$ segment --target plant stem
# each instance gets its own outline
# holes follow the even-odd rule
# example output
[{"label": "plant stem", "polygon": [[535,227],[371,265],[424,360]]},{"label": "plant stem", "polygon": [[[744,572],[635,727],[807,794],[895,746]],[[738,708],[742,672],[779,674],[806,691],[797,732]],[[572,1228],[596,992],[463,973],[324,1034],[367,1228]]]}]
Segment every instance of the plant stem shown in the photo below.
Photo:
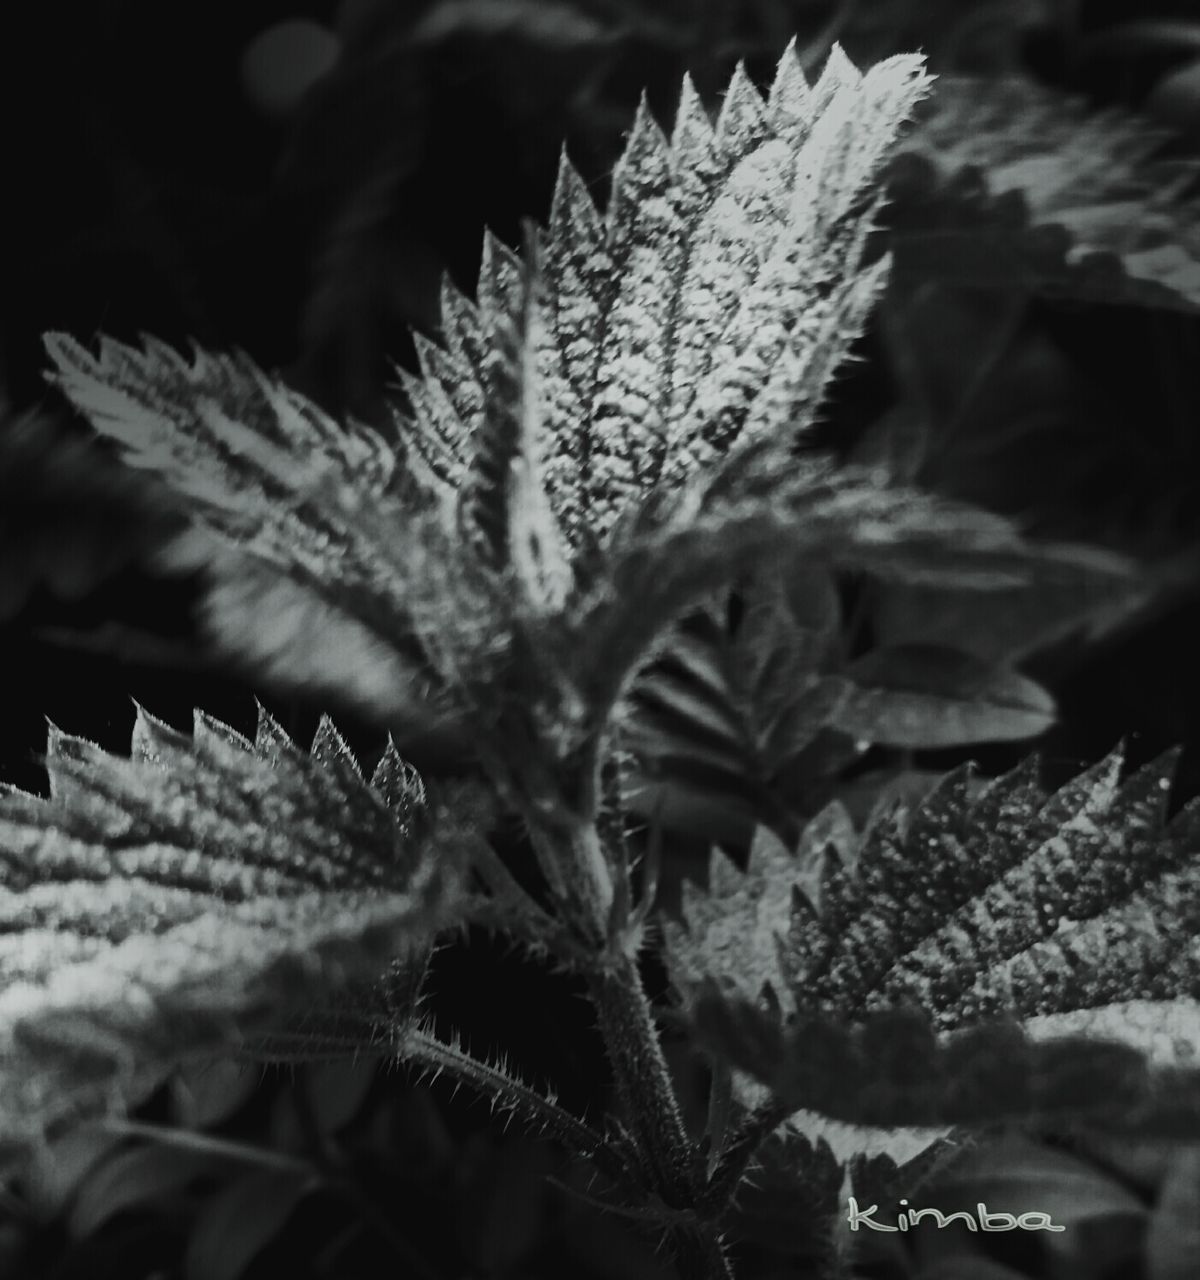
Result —
[{"label": "plant stem", "polygon": [[414,1027],[406,1031],[396,1047],[399,1059],[435,1073],[445,1072],[491,1102],[516,1114],[534,1131],[552,1136],[571,1152],[585,1156],[604,1173],[618,1183],[628,1184],[634,1173],[600,1133],[557,1104],[554,1099],[541,1093],[497,1066],[474,1057],[457,1045],[440,1039],[427,1028]]},{"label": "plant stem", "polygon": [[[607,967],[590,975],[590,991],[612,1067],[617,1094],[659,1196],[671,1208],[695,1211],[703,1196],[703,1164],[685,1128],[679,1104],[659,1039],[652,1011],[634,961],[621,954]],[[691,1222],[669,1226],[668,1232],[682,1275],[689,1280],[733,1280],[715,1225],[698,1218]]]}]

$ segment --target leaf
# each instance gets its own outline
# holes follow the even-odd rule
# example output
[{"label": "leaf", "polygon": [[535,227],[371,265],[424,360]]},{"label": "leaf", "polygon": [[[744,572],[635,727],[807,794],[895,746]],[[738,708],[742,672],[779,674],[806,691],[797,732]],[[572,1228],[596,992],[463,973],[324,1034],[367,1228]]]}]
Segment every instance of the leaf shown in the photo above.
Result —
[{"label": "leaf", "polygon": [[[836,49],[816,86],[808,87],[794,50],[788,50],[765,101],[742,71],[734,76],[715,127],[687,82],[669,139],[643,104],[615,173],[606,211],[601,215],[571,162],[563,161],[543,243],[545,335],[538,351],[545,484],[551,505],[573,545],[608,531],[625,508],[659,484],[676,485],[696,467],[726,454],[734,442],[802,423],[858,329],[879,285],[879,270],[860,266],[872,213],[871,186],[895,134],[925,87],[915,59],[895,57],[860,75]],[[421,350],[424,382],[416,385],[413,442],[442,440],[437,468],[452,484],[483,410],[485,337],[499,315],[515,313],[520,269],[511,253],[489,239],[479,280],[477,309],[448,287],[443,296],[446,353]]]},{"label": "leaf", "polygon": [[1074,1231],[1089,1218],[1119,1215],[1141,1219],[1145,1213],[1145,1204],[1120,1182],[1075,1155],[1019,1136],[987,1143],[957,1164],[949,1175],[938,1181],[939,1204],[946,1213],[960,1208],[973,1209],[980,1200],[996,1206],[1020,1205],[1048,1214],[1054,1222]]},{"label": "leaf", "polygon": [[138,710],[128,760],[51,728],[48,746],[49,799],[11,791],[0,797],[0,904],[7,930],[0,954],[0,1035],[4,1047],[0,1107],[8,1146],[18,1148],[66,1122],[140,1097],[177,1063],[218,1056],[357,982],[375,979],[395,956],[424,945],[451,910],[455,877],[453,815],[433,833],[434,810],[414,811],[409,796],[389,804],[365,779],[328,720],[319,728],[310,756],[299,751],[263,711],[256,744],[198,712],[191,739]]},{"label": "leaf", "polygon": [[[1130,1191],[1124,1181],[1067,1151],[1017,1136],[983,1142],[931,1188],[925,1199],[936,1204],[943,1213],[962,1211],[975,1215],[979,1204],[1017,1214],[1023,1210],[1041,1213],[1063,1230],[1040,1236],[1040,1249],[1052,1274],[1093,1274],[1101,1258],[1115,1275],[1139,1272],[1146,1221],[1145,1203]],[[936,1252],[945,1237],[917,1237],[923,1251]],[[965,1258],[961,1267],[974,1275],[974,1266],[967,1267]]]},{"label": "leaf", "polygon": [[810,1253],[813,1239],[838,1210],[843,1171],[826,1144],[811,1141],[794,1130],[782,1129],[769,1136],[756,1155],[757,1172],[739,1194],[735,1210],[739,1238],[762,1244],[789,1255]]},{"label": "leaf", "polygon": [[[882,311],[881,326],[901,392],[900,404],[874,422],[852,451],[855,463],[881,466],[899,482],[921,485],[957,499],[1021,516],[1026,527],[1139,551],[1146,558],[1137,575],[1124,580],[1084,574],[979,595],[949,588],[879,582],[870,586],[870,628],[878,643],[943,644],[996,662],[1009,663],[1076,633],[1092,640],[1130,618],[1184,575],[1163,558],[1164,547],[1152,531],[1164,529],[1180,496],[1163,494],[1161,459],[1142,435],[1119,443],[1113,434],[1079,422],[1078,408],[1087,388],[1043,330],[1026,326],[1026,300],[1016,295],[1003,302],[986,290],[938,286],[924,276],[910,286],[897,273]],[[1119,472],[1129,480],[1114,494],[1108,479]]]},{"label": "leaf", "polygon": [[764,827],[756,831],[745,870],[740,870],[718,849],[711,854],[707,890],[684,882],[682,913],[686,928],[668,919],[663,925],[672,982],[690,999],[710,981],[714,980],[724,989],[757,1001],[767,986],[776,1000],[786,998],[786,981],[779,967],[779,949],[793,916],[793,894],[807,887],[814,896],[819,890],[823,863],[832,848],[852,857],[859,838],[841,807],[833,804],[806,828],[802,846],[794,851]]},{"label": "leaf", "polygon": [[623,696],[635,672],[648,661],[668,623],[712,593],[714,587],[803,548],[808,564],[863,572],[900,582],[953,584],[979,591],[1064,575],[1126,576],[1121,558],[1072,546],[1037,546],[1023,541],[1009,522],[976,509],[882,483],[879,477],[846,469],[833,473],[824,462],[792,461],[792,480],[770,502],[709,497],[709,511],[687,518],[681,515],[647,531],[620,531],[604,562],[595,567],[596,580],[571,608],[572,647],[565,661],[585,706],[604,715]]},{"label": "leaf", "polygon": [[[769,821],[773,804],[785,803],[787,765],[819,735],[840,695],[840,686],[823,678],[822,669],[835,638],[841,614],[834,581],[829,571],[814,565],[771,578],[756,575],[731,602],[724,597],[688,618],[667,642],[653,666],[643,671],[634,684],[621,722],[622,747],[636,755],[647,775],[710,796],[716,788],[734,805]],[[741,615],[731,621],[733,607]]]},{"label": "leaf", "polygon": [[[1190,174],[1156,156],[1168,134],[1125,112],[1090,112],[1075,99],[1022,78],[941,78],[927,117],[910,136],[905,149],[923,158],[947,179],[971,168],[975,199],[1020,194],[1006,203],[1000,220],[1018,233],[981,243],[993,257],[992,279],[1002,284],[1001,275],[1023,261],[1019,276],[1041,279],[1078,296],[1194,310],[1200,302],[1200,221],[1181,195]],[[1026,208],[1029,225],[1040,229],[1021,243]],[[1033,264],[1056,265],[1049,272]],[[952,247],[940,239],[939,252]]]},{"label": "leaf", "polygon": [[[998,194],[976,166],[947,174],[928,155],[912,152],[898,156],[889,174],[889,189],[894,195],[891,242],[894,255],[894,279],[900,287],[931,283],[981,289],[996,293],[1116,306],[1136,306],[1194,313],[1197,303],[1191,290],[1182,293],[1151,276],[1136,276],[1118,254],[1102,249],[1084,250],[1057,218],[1040,219],[1038,207],[1024,191],[1010,190]],[[1188,273],[1180,273],[1180,286],[1188,282]]]},{"label": "leaf", "polygon": [[[473,304],[447,283],[443,296],[443,345],[417,340],[421,375],[403,379],[411,410],[397,414],[398,451],[366,427],[342,428],[243,356],[196,353],[190,362],[153,341],[141,353],[104,339],[96,357],[61,335],[47,339],[57,384],[135,466],[153,471],[179,495],[198,527],[175,554],[212,574],[209,613],[220,642],[279,681],[323,688],[391,720],[469,723],[479,759],[502,795],[535,828],[592,814],[611,721],[633,680],[679,617],[717,588],[779,558],[898,579],[992,589],[1059,573],[1125,577],[1123,561],[1075,547],[1030,547],[1008,521],[791,453],[880,289],[887,261],[866,261],[881,168],[925,84],[917,58],[892,58],[860,74],[837,49],[813,86],[790,49],[766,98],[738,71],[714,125],[687,84],[669,140],[643,106],[617,168],[603,215],[565,159],[546,232],[529,236],[524,259],[488,236]],[[596,901],[607,914],[606,871],[592,867]],[[804,714],[780,735],[804,743]]]},{"label": "leaf", "polygon": [[902,645],[875,649],[849,665],[843,673],[850,689],[838,705],[834,724],[852,736],[883,745],[921,749],[932,749],[977,742],[1010,740],[1036,736],[1055,722],[1055,701],[1040,685],[1012,670],[983,662],[962,652],[930,645]]},{"label": "leaf", "polygon": [[1200,1186],[1200,1147],[1189,1146],[1175,1152],[1155,1208],[1150,1218],[1145,1243],[1146,1273],[1148,1280],[1184,1280],[1194,1274],[1200,1259],[1200,1228],[1197,1224],[1195,1207]]},{"label": "leaf", "polygon": [[261,1169],[246,1175],[224,1188],[206,1204],[189,1237],[183,1270],[186,1280],[239,1280],[254,1259],[281,1231],[311,1187],[311,1180],[301,1175]]},{"label": "leaf", "polygon": [[71,1208],[67,1223],[68,1232],[76,1240],[86,1240],[118,1214],[152,1208],[171,1196],[176,1196],[197,1180],[227,1170],[227,1162],[210,1154],[180,1150],[158,1145],[128,1148],[112,1155],[89,1172]]},{"label": "leaf", "polygon": [[538,452],[540,448],[536,360],[539,343],[539,271],[536,240],[530,233],[520,284],[521,295],[518,313],[512,320],[502,314],[493,318],[488,355],[482,360],[484,410],[477,430],[471,462],[458,500],[460,515],[469,537],[476,530],[484,560],[498,573],[510,568],[529,603],[539,609],[559,606],[571,587],[571,571],[560,531],[541,483]]},{"label": "leaf", "polygon": [[[851,1124],[936,1126],[1081,1116],[1119,1131],[1192,1132],[1200,1120],[1196,1071],[1200,1045],[1200,980],[1193,943],[1200,877],[1194,852],[1195,804],[1163,823],[1175,752],[1145,765],[1119,786],[1120,754],[1115,753],[1051,795],[1042,791],[1029,761],[970,799],[967,770],[951,772],[916,808],[879,815],[858,843],[836,835],[836,809],[822,817],[791,858],[779,848],[742,883],[728,870],[712,898],[695,897],[685,905],[686,932],[667,928],[670,968],[704,1041],[793,1104]],[[737,904],[718,924],[716,901]]]},{"label": "leaf", "polygon": [[226,1058],[191,1065],[180,1070],[170,1081],[170,1108],[172,1122],[182,1128],[201,1129],[222,1124],[251,1098],[260,1082],[260,1074],[245,1063]]},{"label": "leaf", "polygon": [[981,1025],[949,1033],[938,1041],[920,1011],[871,1013],[852,1026],[814,1017],[798,1020],[784,1037],[761,1009],[710,999],[700,1002],[695,1026],[703,1044],[759,1076],[784,1103],[851,1124],[883,1129],[899,1126],[933,1128],[1020,1123],[1051,1126],[1080,1121],[1113,1133],[1189,1138],[1200,1132],[1196,1072],[1179,1072],[1171,1062],[1149,1069],[1137,1048],[1122,1043],[1063,1037],[1038,1043],[1003,1024]]}]

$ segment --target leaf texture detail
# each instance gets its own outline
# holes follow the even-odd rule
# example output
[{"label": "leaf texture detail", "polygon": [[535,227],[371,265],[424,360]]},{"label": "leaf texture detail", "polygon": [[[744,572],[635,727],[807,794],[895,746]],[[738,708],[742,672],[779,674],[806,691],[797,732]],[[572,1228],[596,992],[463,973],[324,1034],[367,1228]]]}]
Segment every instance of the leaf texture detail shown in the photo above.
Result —
[{"label": "leaf texture detail", "polygon": [[60,1122],[138,1098],[178,1062],[242,1044],[343,987],[377,977],[397,958],[421,948],[448,917],[455,879],[453,858],[436,854],[429,807],[419,777],[389,750],[368,782],[333,725],[324,720],[307,754],[263,711],[254,743],[199,712],[190,738],[138,710],[130,758],[118,757],[51,727],[47,753],[48,799],[9,790],[0,800],[0,1107],[7,1143],[35,1140]]},{"label": "leaf texture detail", "polygon": [[[816,820],[795,852],[759,843],[744,876],[714,853],[713,887],[731,910],[717,921],[707,896],[693,890],[684,904],[684,924],[667,932],[674,979],[710,1033],[728,1050],[720,1019],[758,1027],[734,1061],[778,1088],[789,1071],[797,1073],[784,1094],[800,1105],[850,1123],[934,1125],[988,1122],[989,1115],[1070,1114],[1072,1072],[1095,1085],[1079,1095],[1079,1114],[1101,1106],[1108,1067],[1112,1066],[1114,1097],[1125,1097],[1139,1117],[1163,1124],[1199,1054],[1195,803],[1165,821],[1175,753],[1151,762],[1120,783],[1121,753],[1116,752],[1055,792],[1044,792],[1032,760],[972,795],[966,768],[948,774],[918,806],[884,812],[859,836],[835,807]],[[1011,1067],[1014,1091],[995,1110],[983,1087],[989,1056],[999,1076]],[[837,1081],[851,1078],[865,1070],[861,1107]],[[890,1027],[905,1047],[881,1054]],[[956,1095],[956,1063],[967,1073]],[[889,1071],[903,1081],[888,1094]],[[1172,1101],[1158,1106],[1160,1083]]]}]

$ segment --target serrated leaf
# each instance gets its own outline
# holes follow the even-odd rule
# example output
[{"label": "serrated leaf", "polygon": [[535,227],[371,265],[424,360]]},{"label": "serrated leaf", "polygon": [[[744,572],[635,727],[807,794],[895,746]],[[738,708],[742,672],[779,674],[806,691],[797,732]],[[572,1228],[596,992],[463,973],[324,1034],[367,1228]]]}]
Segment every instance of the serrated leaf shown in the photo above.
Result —
[{"label": "serrated leaf", "polygon": [[1115,559],[1028,548],[1006,521],[789,456],[882,282],[886,262],[866,262],[881,166],[925,85],[917,58],[893,58],[861,73],[837,49],[812,87],[791,49],[765,98],[739,70],[714,127],[687,86],[669,138],[644,106],[633,126],[603,215],[565,159],[546,231],[522,258],[488,235],[474,304],[445,288],[445,349],[418,343],[422,376],[406,379],[413,412],[398,416],[399,453],[366,427],[338,428],[324,413],[242,356],[195,353],[189,361],[155,341],[140,351],[103,339],[96,357],[61,335],[47,339],[58,385],[131,462],[168,482],[201,528],[232,547],[216,557],[206,536],[191,541],[191,565],[204,561],[215,580],[209,611],[221,643],[255,661],[275,680],[323,686],[387,717],[451,713],[471,719],[485,764],[514,796],[540,793],[533,810],[577,803],[611,711],[665,629],[704,592],[787,548],[839,567],[981,589],[1019,581],[1058,559],[1101,575],[1122,572]]},{"label": "serrated leaf", "polygon": [[1100,249],[1082,252],[1067,229],[1058,220],[1040,221],[1037,206],[1023,191],[1010,190],[998,195],[976,167],[946,174],[923,153],[899,155],[890,175],[890,189],[895,197],[892,244],[895,283],[901,287],[931,283],[974,288],[1026,298],[1037,297],[1116,306],[1136,306],[1194,313],[1199,295],[1181,292],[1154,278],[1136,277],[1118,254]]},{"label": "serrated leaf", "polygon": [[730,620],[730,603],[723,598],[686,621],[669,640],[654,665],[642,672],[632,689],[621,723],[622,745],[640,760],[644,772],[700,794],[712,793],[715,772],[720,774],[722,789],[739,799],[749,813],[769,817],[773,800],[784,789],[780,778],[790,762],[819,735],[841,695],[841,687],[823,678],[823,668],[838,628],[840,612],[833,575],[814,565],[774,580],[757,576],[737,595],[737,624]]},{"label": "serrated leaf", "polygon": [[1051,1126],[1080,1121],[1109,1132],[1187,1138],[1200,1133],[1196,1071],[1181,1071],[1173,1062],[1150,1068],[1137,1048],[1118,1042],[1062,1037],[1040,1042],[1027,1038],[1015,1024],[989,1023],[937,1036],[920,1010],[870,1013],[852,1025],[806,1016],[783,1030],[761,1009],[712,997],[699,1002],[695,1028],[705,1046],[762,1079],[786,1104],[851,1124],[883,1129],[899,1126],[927,1128],[1023,1123]]},{"label": "serrated leaf", "polygon": [[833,804],[808,826],[802,848],[793,851],[765,827],[757,829],[744,872],[718,849],[711,854],[707,890],[684,882],[682,912],[685,928],[668,919],[663,925],[672,980],[685,994],[693,994],[708,980],[714,979],[724,988],[756,1001],[768,986],[777,1000],[787,996],[787,983],[779,965],[779,949],[796,909],[792,896],[799,891],[809,903],[819,894],[825,863],[830,856],[850,859],[859,838],[841,807]]},{"label": "serrated leaf", "polygon": [[[1091,112],[1074,98],[1022,78],[941,78],[927,116],[909,138],[905,148],[929,162],[947,178],[972,169],[974,186],[996,198],[1019,193],[999,221],[994,214],[986,221],[985,237],[1005,222],[1012,233],[991,244],[993,282],[1003,284],[996,272],[1017,270],[1017,279],[1111,302],[1137,302],[1193,310],[1200,304],[1200,221],[1180,195],[1190,176],[1186,168],[1155,158],[1168,134],[1135,116],[1117,111]],[[940,250],[952,249],[942,236]],[[1027,234],[1022,223],[1039,230]]]},{"label": "serrated leaf", "polygon": [[[613,706],[631,677],[646,662],[668,623],[711,594],[715,584],[749,574],[764,561],[786,556],[799,538],[810,564],[861,571],[904,582],[942,582],[984,591],[1041,577],[1052,581],[1058,572],[1124,576],[1124,565],[1118,558],[1076,547],[1033,547],[1021,540],[1010,523],[974,509],[885,485],[879,477],[857,472],[830,473],[825,463],[795,461],[789,487],[777,490],[770,507],[754,500],[712,499],[709,511],[648,530],[621,531],[589,589],[575,605],[576,646],[568,658],[586,706],[603,709]],[[837,723],[832,706],[818,723]]]},{"label": "serrated leaf", "polygon": [[270,747],[284,736],[264,712],[259,737],[269,755],[227,727],[198,713],[190,739],[138,709],[132,758],[117,757],[51,727],[47,756],[49,799],[12,792],[0,797],[0,905],[8,927],[0,954],[0,1033],[4,1046],[0,1098],[6,1141],[18,1146],[77,1116],[100,1112],[145,1092],[176,1063],[216,1056],[358,982],[376,978],[395,956],[425,944],[453,902],[454,859],[434,854],[446,837],[431,835],[430,818],[389,804],[365,782],[330,726],[319,732],[316,755]]},{"label": "serrated leaf", "polygon": [[[398,449],[364,426],[337,427],[320,409],[239,354],[182,356],[151,340],[139,351],[103,338],[96,356],[61,335],[47,338],[57,384],[135,466],[154,472],[182,499],[196,526],[175,550],[212,575],[210,607],[220,640],[277,679],[322,687],[392,720],[445,713],[470,727],[473,747],[497,793],[526,820],[545,881],[590,947],[611,919],[619,860],[587,838],[572,844],[565,871],[562,832],[591,830],[607,756],[620,749],[612,721],[632,681],[678,618],[719,587],[775,560],[987,591],[1068,567],[1073,574],[1126,575],[1123,561],[1076,547],[1031,547],[1005,518],[889,485],[886,477],[792,454],[882,284],[888,263],[868,258],[882,167],[925,84],[918,58],[893,58],[860,73],[837,48],[811,87],[792,48],[765,98],[739,69],[713,126],[688,87],[669,138],[644,105],[635,120],[603,214],[564,159],[547,229],[520,256],[488,234],[473,304],[446,287],[444,350],[418,343],[422,376],[405,379],[412,411],[397,414]],[[792,701],[793,719],[770,727],[772,752],[815,749],[811,709]],[[542,918],[520,886],[507,886],[529,920]]]},{"label": "serrated leaf", "polygon": [[[686,930],[667,930],[673,980],[687,998],[709,1043],[796,1105],[846,1122],[879,1126],[988,1123],[990,1119],[1081,1116],[1117,1128],[1145,1123],[1160,1132],[1191,1132],[1200,1120],[1200,973],[1193,936],[1200,909],[1200,881],[1194,849],[1195,806],[1164,823],[1175,753],[1147,764],[1118,786],[1120,755],[1116,753],[1049,796],[1026,765],[973,796],[965,770],[947,776],[916,808],[878,815],[850,857],[825,857],[818,892],[811,891],[812,859],[775,850],[769,873],[725,871],[713,902],[697,894],[685,907]],[[737,921],[717,924],[715,902],[732,896]],[[735,951],[719,943],[739,922],[744,935]],[[785,931],[778,902],[793,900]],[[765,981],[775,1000],[758,999]]]}]

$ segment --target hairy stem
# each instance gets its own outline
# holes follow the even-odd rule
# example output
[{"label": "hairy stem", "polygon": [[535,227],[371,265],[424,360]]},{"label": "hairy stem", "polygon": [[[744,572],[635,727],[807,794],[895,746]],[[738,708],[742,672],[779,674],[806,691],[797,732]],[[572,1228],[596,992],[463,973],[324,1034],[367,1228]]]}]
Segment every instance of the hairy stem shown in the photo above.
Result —
[{"label": "hairy stem", "polygon": [[628,1183],[633,1173],[603,1136],[548,1097],[495,1065],[476,1058],[457,1045],[441,1039],[424,1028],[413,1028],[405,1032],[396,1049],[400,1059],[435,1073],[444,1072],[501,1108],[518,1116],[532,1129],[552,1136],[577,1154],[584,1155],[603,1172],[617,1181]]},{"label": "hairy stem", "polygon": [[794,1109],[773,1097],[746,1116],[732,1134],[709,1183],[708,1198],[715,1211],[723,1211],[737,1191],[742,1179],[759,1147],[789,1116]]},{"label": "hairy stem", "polygon": [[[590,990],[613,1071],[617,1094],[658,1195],[671,1208],[695,1211],[701,1203],[703,1192],[703,1164],[686,1128],[649,1003],[634,961],[620,954],[609,967],[591,974]],[[696,1218],[692,1221],[670,1225],[668,1232],[682,1275],[689,1280],[733,1280],[715,1225]]]}]

